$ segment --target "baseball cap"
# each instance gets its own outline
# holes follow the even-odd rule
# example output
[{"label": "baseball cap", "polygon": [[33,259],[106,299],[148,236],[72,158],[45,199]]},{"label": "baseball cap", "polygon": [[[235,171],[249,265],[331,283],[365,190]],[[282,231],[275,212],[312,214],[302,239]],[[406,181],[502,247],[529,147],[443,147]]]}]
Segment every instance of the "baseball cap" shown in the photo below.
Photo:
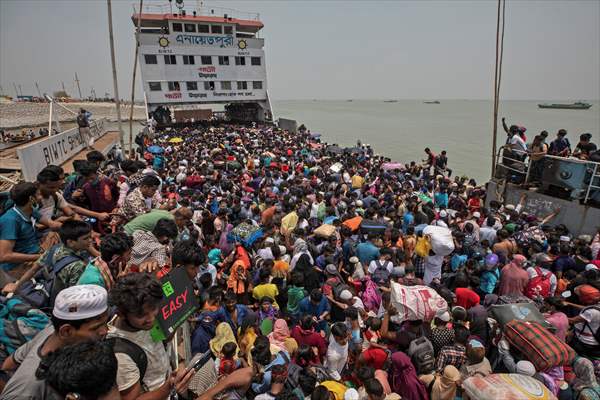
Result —
[{"label": "baseball cap", "polygon": [[82,320],[95,317],[100,315],[108,310],[107,299],[108,295],[106,289],[97,285],[85,284],[87,285],[78,285],[67,288],[59,292],[55,300],[54,306],[52,314],[57,318],[67,321],[73,321]]},{"label": "baseball cap", "polygon": [[435,317],[437,318],[444,322],[449,322],[450,320],[450,315],[447,309],[437,309]]}]

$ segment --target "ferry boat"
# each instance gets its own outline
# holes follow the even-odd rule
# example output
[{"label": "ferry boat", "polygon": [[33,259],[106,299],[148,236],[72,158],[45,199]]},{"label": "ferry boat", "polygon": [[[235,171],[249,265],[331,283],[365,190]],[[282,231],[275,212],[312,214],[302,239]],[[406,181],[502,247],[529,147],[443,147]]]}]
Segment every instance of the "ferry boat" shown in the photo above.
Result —
[{"label": "ferry boat", "polygon": [[260,33],[264,25],[259,19],[258,14],[242,13],[235,10],[212,7],[196,9],[189,15],[184,8],[183,1],[176,1],[177,10],[155,5],[146,6],[143,10],[135,10],[131,18],[135,27],[140,21],[139,44],[139,62],[144,91],[149,112],[160,110],[163,117],[165,109],[169,111],[179,108],[187,109],[212,104],[224,105],[230,120],[272,122],[271,104],[267,89],[266,61],[264,48],[265,42]]},{"label": "ferry boat", "polygon": [[432,101],[424,101],[424,104],[440,104],[440,101],[436,100]]},{"label": "ferry boat", "polygon": [[553,104],[546,103],[538,104],[538,107],[542,109],[567,109],[586,110],[592,107],[592,104],[583,102],[577,102],[568,104],[562,103],[551,103]]}]

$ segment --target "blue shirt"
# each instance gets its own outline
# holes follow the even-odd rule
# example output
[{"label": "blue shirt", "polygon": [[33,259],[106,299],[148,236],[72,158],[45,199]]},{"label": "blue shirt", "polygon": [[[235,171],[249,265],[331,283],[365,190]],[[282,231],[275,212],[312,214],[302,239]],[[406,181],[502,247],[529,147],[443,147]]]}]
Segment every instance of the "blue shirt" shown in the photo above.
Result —
[{"label": "blue shirt", "polygon": [[330,304],[324,295],[318,305],[313,304],[308,296],[299,302],[299,314],[301,315],[305,314],[313,316],[317,318],[325,312],[331,310]]},{"label": "blue shirt", "polygon": [[439,192],[434,194],[434,202],[437,207],[442,207],[447,209],[448,205],[449,198],[447,193],[443,193]]},{"label": "blue shirt", "polygon": [[404,233],[406,233],[409,226],[412,226],[414,223],[414,215],[410,212],[405,212],[403,216],[403,221],[402,228]]},{"label": "blue shirt", "polygon": [[368,241],[358,244],[356,247],[356,255],[359,259],[363,265],[368,265],[372,261],[378,259],[380,254],[378,249],[375,245]]},{"label": "blue shirt", "polygon": [[[40,252],[40,242],[36,234],[35,223],[41,219],[41,214],[35,209],[29,219],[19,208],[15,206],[4,213],[0,218],[0,240],[5,240],[14,241],[13,251],[17,253],[28,254],[35,254]],[[6,263],[0,263],[1,270],[11,270],[20,264],[4,262]]]}]

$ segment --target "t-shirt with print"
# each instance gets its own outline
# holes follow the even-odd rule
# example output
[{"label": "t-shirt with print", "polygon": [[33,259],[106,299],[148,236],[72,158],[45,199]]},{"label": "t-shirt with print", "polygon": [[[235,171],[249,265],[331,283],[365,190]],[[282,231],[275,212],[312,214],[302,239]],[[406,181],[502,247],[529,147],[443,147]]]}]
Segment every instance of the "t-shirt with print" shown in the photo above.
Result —
[{"label": "t-shirt with print", "polygon": [[[60,193],[56,193],[55,195],[51,195],[46,198],[42,198],[42,199],[39,211],[43,219],[44,218],[51,219],[57,211],[68,206],[68,205],[64,198]],[[56,196],[56,203],[55,200],[55,196]]]},{"label": "t-shirt with print", "polygon": [[[146,354],[148,362],[142,385],[143,391],[152,391],[157,389],[165,382],[167,375],[170,371],[170,366],[167,354],[162,342],[157,342],[153,341],[149,331],[142,331],[130,332],[116,328],[112,322],[109,326],[108,338],[115,337],[120,337],[129,340],[142,348]],[[116,380],[119,391],[124,391],[134,386],[140,379],[140,372],[135,362],[129,355],[122,353],[115,353],[118,363],[118,367]]]},{"label": "t-shirt with print", "polygon": [[35,373],[39,366],[42,357],[40,351],[48,338],[54,331],[53,325],[48,325],[45,329],[38,333],[31,341],[26,343],[20,347],[12,354],[15,361],[19,366],[15,373],[8,382],[0,396],[4,400],[21,400],[25,399],[48,400],[60,399],[62,398],[50,389],[43,380],[39,380],[35,377]]}]

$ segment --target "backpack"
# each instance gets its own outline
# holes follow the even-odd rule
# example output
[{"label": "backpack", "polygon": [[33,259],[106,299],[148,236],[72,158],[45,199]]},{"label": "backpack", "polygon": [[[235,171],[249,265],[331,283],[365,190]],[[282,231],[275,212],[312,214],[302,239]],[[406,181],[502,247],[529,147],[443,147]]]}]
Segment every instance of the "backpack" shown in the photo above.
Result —
[{"label": "backpack", "polygon": [[552,274],[551,272],[543,273],[540,267],[535,266],[535,269],[537,276],[532,279],[530,279],[525,289],[525,295],[529,298],[533,299],[537,297],[541,297],[544,298],[549,296],[550,292],[550,278]]},{"label": "backpack", "polygon": [[367,277],[365,283],[365,289],[362,294],[362,300],[365,307],[368,311],[378,312],[382,300],[381,295],[376,283],[371,279]]},{"label": "backpack", "polygon": [[59,259],[54,262],[54,255],[61,245],[61,243],[53,246],[49,249],[41,262],[42,267],[34,277],[27,281],[19,288],[18,295],[24,299],[28,303],[37,308],[46,309],[50,309],[53,305],[54,300],[56,296],[63,288],[59,280],[57,280],[57,275],[66,267],[72,263],[78,261],[86,261],[75,255],[68,255]]},{"label": "backpack", "polygon": [[[600,327],[594,331],[592,331],[591,325],[586,321],[584,321],[584,323],[583,328],[578,332],[583,332],[583,330],[588,329],[593,335],[593,336],[598,343],[600,343]],[[600,306],[589,306],[584,308],[581,312],[582,313],[587,310],[592,309],[593,309],[600,312]]]},{"label": "backpack", "polygon": [[139,371],[139,380],[141,384],[148,366],[148,361],[147,356],[143,349],[140,346],[128,339],[120,337],[113,337],[105,340],[112,344],[114,353],[122,353],[127,355],[133,360],[137,367]]},{"label": "backpack", "polygon": [[9,299],[5,297],[0,297],[0,361],[2,361],[11,354],[19,347],[32,339],[35,335],[46,327],[49,321],[49,317],[40,310],[35,308],[24,302],[19,297],[15,296]]},{"label": "backpack", "polygon": [[436,360],[432,343],[424,335],[411,341],[407,353],[410,357],[417,371],[418,375],[429,373],[435,369],[435,364]]},{"label": "backpack", "polygon": [[378,284],[382,284],[388,281],[389,280],[389,276],[390,274],[387,268],[387,265],[392,262],[388,261],[384,263],[378,260],[375,260],[376,270],[371,274],[373,281]]},{"label": "backpack", "polygon": [[336,300],[340,300],[341,298],[340,296],[343,291],[346,290],[350,291],[352,294],[352,291],[349,285],[344,282],[338,276],[338,282],[332,285],[332,291],[333,295]]}]

